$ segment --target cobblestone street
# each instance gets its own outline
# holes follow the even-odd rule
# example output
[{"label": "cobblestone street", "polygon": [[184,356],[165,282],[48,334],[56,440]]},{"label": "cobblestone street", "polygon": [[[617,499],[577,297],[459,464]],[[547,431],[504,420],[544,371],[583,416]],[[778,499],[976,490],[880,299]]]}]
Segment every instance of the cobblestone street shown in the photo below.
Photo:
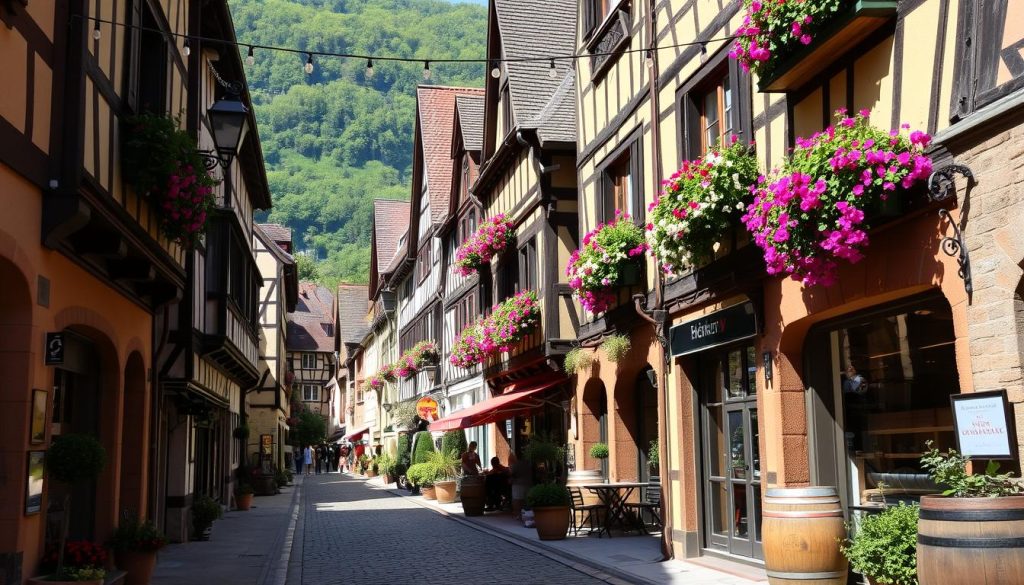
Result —
[{"label": "cobblestone street", "polygon": [[336,474],[306,477],[302,485],[301,510],[288,575],[288,585],[418,583],[587,584],[604,582],[524,548],[457,522],[388,491],[366,487],[364,480]]}]

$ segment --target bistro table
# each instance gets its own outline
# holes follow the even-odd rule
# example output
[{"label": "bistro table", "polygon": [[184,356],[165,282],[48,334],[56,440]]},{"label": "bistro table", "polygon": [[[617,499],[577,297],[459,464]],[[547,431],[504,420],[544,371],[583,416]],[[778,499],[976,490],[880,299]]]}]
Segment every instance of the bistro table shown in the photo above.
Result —
[{"label": "bistro table", "polygon": [[605,523],[598,532],[599,538],[603,532],[611,536],[611,528],[617,523],[623,531],[637,529],[644,533],[648,532],[642,523],[636,523],[632,526],[627,526],[626,517],[626,503],[636,489],[648,486],[648,483],[634,482],[612,482],[610,483],[602,483],[584,484],[580,486],[597,495],[608,510]]}]

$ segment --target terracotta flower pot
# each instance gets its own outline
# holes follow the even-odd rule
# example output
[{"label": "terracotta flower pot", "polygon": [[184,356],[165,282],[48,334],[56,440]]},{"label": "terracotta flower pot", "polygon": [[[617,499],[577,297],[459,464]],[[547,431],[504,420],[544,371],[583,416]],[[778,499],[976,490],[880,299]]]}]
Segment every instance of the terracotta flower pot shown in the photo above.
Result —
[{"label": "terracotta flower pot", "polygon": [[148,585],[149,583],[157,561],[157,551],[132,551],[124,550],[115,552],[115,563],[118,568],[126,572],[124,585]]},{"label": "terracotta flower pot", "polygon": [[421,487],[421,493],[425,500],[436,500],[436,494],[434,485],[429,487],[423,486],[425,487]]},{"label": "terracotta flower pot", "polygon": [[535,527],[540,540],[560,540],[565,538],[570,524],[570,508],[567,506],[551,506],[549,507],[537,507],[533,508],[535,523]]},{"label": "terracotta flower pot", "polygon": [[254,494],[251,493],[247,494],[240,494],[236,496],[236,506],[238,510],[243,511],[248,511],[251,507],[254,496]]},{"label": "terracotta flower pot", "polygon": [[455,501],[457,485],[455,481],[438,481],[434,487],[438,503],[445,504],[452,503]]}]

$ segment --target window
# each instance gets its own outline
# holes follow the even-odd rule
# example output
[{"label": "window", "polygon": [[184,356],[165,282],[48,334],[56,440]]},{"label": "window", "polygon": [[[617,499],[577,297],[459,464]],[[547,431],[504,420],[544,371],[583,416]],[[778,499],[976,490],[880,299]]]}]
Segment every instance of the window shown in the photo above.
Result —
[{"label": "window", "polygon": [[470,159],[468,154],[463,154],[463,162],[461,176],[460,201],[464,201],[468,198],[470,182]]},{"label": "window", "polygon": [[583,10],[584,32],[584,37],[590,35],[598,26],[602,24],[610,12],[619,4],[619,0],[583,0],[582,4]]},{"label": "window", "polygon": [[[957,44],[951,111],[951,120],[957,120],[1019,89],[1024,87],[1024,62],[1021,58],[1021,52],[1024,45],[1024,30],[1019,23],[1024,22],[1018,2],[984,2],[980,0],[960,0],[958,21],[962,24],[958,37],[963,40]],[[929,133],[935,133],[934,120],[929,120]],[[936,85],[931,91],[939,92]]]},{"label": "window", "polygon": [[700,158],[712,147],[720,143],[729,143],[734,138],[749,143],[753,133],[751,83],[749,74],[745,72],[731,60],[727,60],[727,51],[718,51],[677,93],[680,114],[682,118],[680,141],[684,158],[691,160]]},{"label": "window", "polygon": [[431,241],[428,239],[427,243],[419,250],[417,257],[416,265],[417,283],[420,283],[427,278],[431,270]]},{"label": "window", "polygon": [[312,384],[303,384],[302,387],[303,397],[303,401],[310,402],[320,402],[320,386]]},{"label": "window", "polygon": [[317,365],[317,358],[316,354],[312,353],[303,353],[301,356],[301,369],[305,370],[309,370],[316,369]]},{"label": "window", "polygon": [[641,200],[641,147],[639,128],[598,166],[601,182],[599,187],[603,193],[598,217],[602,221],[609,221],[615,218],[616,210],[629,214],[637,223],[644,219],[644,211]]},{"label": "window", "polygon": [[539,284],[538,276],[536,242],[536,238],[531,238],[526,244],[519,248],[519,290],[535,290]]},{"label": "window", "polygon": [[506,254],[501,263],[498,270],[498,285],[497,290],[499,301],[506,299],[514,295],[519,288],[519,267],[516,257]]},{"label": "window", "polygon": [[126,78],[128,86],[127,91],[129,105],[134,112],[167,113],[168,48],[166,39],[147,3],[143,2],[130,2],[129,7],[131,22],[138,23],[140,28],[130,32],[131,40],[127,47],[129,63],[134,64]]}]

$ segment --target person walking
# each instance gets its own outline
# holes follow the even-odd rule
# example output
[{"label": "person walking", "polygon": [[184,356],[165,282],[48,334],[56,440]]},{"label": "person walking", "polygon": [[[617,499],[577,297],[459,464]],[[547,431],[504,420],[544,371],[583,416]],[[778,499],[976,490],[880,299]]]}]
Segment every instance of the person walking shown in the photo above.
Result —
[{"label": "person walking", "polygon": [[312,471],[313,456],[313,452],[312,448],[308,445],[306,445],[303,450],[302,456],[305,467],[305,475],[310,475]]},{"label": "person walking", "polygon": [[340,446],[334,443],[331,448],[332,452],[332,459],[333,467],[332,471],[340,473],[341,470],[340,465],[340,461],[341,455],[340,450]]},{"label": "person walking", "polygon": [[315,472],[317,475],[321,474],[321,469],[325,459],[324,453],[324,449],[322,445],[318,445],[315,450]]},{"label": "person walking", "polygon": [[340,465],[339,470],[341,472],[345,472],[349,471],[348,459],[350,451],[348,444],[342,444],[339,450],[339,457],[340,455],[339,464]]}]

